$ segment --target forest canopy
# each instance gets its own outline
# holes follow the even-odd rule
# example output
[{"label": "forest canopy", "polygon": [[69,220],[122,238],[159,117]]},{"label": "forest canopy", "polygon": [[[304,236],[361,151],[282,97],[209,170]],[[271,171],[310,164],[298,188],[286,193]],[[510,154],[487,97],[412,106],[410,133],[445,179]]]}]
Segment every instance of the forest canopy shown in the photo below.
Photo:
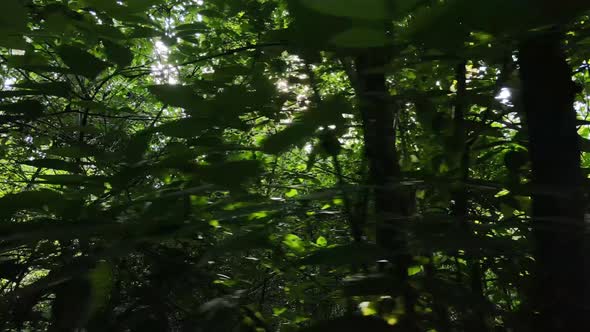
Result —
[{"label": "forest canopy", "polygon": [[356,331],[379,332],[503,332],[582,331],[590,329],[590,268],[587,215],[590,161],[590,1],[584,0],[71,0],[0,0],[0,331],[57,331],[332,332]]}]

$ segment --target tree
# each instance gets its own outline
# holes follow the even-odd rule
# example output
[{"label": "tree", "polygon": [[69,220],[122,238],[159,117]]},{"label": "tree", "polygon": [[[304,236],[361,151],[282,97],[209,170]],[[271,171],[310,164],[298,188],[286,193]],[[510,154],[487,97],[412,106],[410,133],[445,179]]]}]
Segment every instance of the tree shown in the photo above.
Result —
[{"label": "tree", "polygon": [[[583,177],[581,173],[579,139],[576,128],[576,115],[573,105],[576,93],[576,85],[571,79],[571,71],[561,50],[561,39],[553,34],[538,36],[524,42],[520,51],[521,77],[523,85],[523,105],[525,110],[529,135],[529,148],[532,167],[532,184],[536,186],[533,198],[533,213],[535,232],[535,256],[537,263],[537,285],[534,289],[534,304],[539,313],[534,329],[551,331],[570,330],[584,325],[584,292],[579,291],[585,287],[583,242],[584,226],[584,212],[582,181]],[[545,130],[550,127],[560,133],[555,137],[550,137]],[[537,94],[555,94],[547,100],[539,98]],[[538,74],[541,69],[543,74]]]},{"label": "tree", "polygon": [[568,331],[586,327],[586,241],[584,220],[588,158],[588,39],[589,6],[584,0],[564,3],[501,0],[486,4],[466,1],[158,0],[3,0],[0,4],[0,167],[0,329],[8,331],[357,331]]}]

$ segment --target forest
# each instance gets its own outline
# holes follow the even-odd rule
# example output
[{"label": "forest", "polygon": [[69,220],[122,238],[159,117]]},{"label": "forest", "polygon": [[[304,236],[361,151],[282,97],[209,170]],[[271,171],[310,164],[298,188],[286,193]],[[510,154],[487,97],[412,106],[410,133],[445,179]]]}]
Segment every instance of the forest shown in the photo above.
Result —
[{"label": "forest", "polygon": [[590,179],[590,0],[0,0],[0,331],[111,332],[555,332],[590,331]]}]

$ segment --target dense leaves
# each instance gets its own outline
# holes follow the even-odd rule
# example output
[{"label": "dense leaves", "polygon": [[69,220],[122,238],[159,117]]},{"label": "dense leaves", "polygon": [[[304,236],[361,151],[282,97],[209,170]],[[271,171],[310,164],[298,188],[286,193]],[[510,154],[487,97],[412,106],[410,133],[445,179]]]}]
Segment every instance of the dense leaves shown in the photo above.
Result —
[{"label": "dense leaves", "polygon": [[556,1],[282,0],[33,0],[1,0],[0,13],[0,331],[561,331],[584,330],[588,265],[585,221],[590,133],[588,117],[590,3],[584,0]]}]

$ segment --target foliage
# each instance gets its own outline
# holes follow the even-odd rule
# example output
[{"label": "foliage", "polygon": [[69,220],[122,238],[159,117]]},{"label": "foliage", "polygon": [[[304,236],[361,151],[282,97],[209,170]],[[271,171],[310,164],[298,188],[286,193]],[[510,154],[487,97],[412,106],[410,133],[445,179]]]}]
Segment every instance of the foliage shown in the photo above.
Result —
[{"label": "foliage", "polygon": [[[0,167],[0,329],[7,331],[438,331],[529,331],[532,286],[539,271],[535,267],[535,216],[530,204],[540,189],[533,181],[518,52],[523,40],[558,31],[578,88],[574,104],[582,152],[581,170],[588,174],[588,108],[590,21],[587,1],[537,1],[323,0],[1,0],[0,5]],[[376,121],[386,113],[393,121]]]}]

